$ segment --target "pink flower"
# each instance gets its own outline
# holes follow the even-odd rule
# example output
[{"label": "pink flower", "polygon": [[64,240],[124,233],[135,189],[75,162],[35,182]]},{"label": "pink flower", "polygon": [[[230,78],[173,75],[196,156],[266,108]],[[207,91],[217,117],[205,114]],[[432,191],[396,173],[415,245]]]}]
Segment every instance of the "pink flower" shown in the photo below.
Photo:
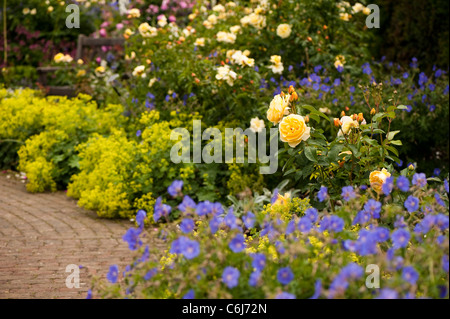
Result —
[{"label": "pink flower", "polygon": [[119,23],[116,25],[116,29],[119,30],[120,30],[124,27],[123,23]]},{"label": "pink flower", "polygon": [[105,28],[109,26],[109,22],[106,21],[104,22],[100,25],[101,28]]},{"label": "pink flower", "polygon": [[169,16],[168,20],[171,22],[175,22],[176,21],[176,17],[172,15],[170,16]]},{"label": "pink flower", "polygon": [[101,63],[101,58],[99,57],[97,57],[95,61],[99,64]]},{"label": "pink flower", "polygon": [[107,32],[106,29],[102,28],[99,30],[99,33],[101,37],[105,37],[107,36]]}]

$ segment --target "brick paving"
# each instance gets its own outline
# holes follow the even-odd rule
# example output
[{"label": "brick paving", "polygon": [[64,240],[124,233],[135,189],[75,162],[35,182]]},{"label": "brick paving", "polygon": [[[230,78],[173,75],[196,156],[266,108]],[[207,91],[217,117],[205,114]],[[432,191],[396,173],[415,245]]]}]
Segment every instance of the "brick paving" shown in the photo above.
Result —
[{"label": "brick paving", "polygon": [[[122,237],[128,228],[132,225],[130,221],[101,219],[93,212],[77,207],[76,201],[68,198],[63,192],[35,194],[27,193],[24,184],[12,178],[8,179],[5,174],[0,174],[0,298],[85,298],[93,274],[105,278],[111,264],[118,264],[121,269],[132,260],[132,255]],[[82,265],[80,272],[80,288],[66,288],[66,279],[71,273],[65,271],[68,264]]]}]

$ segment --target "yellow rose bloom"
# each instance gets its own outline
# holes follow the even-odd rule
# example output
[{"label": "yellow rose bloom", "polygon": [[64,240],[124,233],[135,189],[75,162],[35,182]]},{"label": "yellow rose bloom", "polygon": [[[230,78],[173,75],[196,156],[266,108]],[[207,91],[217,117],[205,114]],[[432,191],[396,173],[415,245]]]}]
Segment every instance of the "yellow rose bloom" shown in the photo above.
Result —
[{"label": "yellow rose bloom", "polygon": [[382,186],[388,177],[392,176],[391,175],[384,167],[381,171],[375,171],[371,172],[369,177],[370,183],[371,188],[375,190],[378,194],[382,192]]},{"label": "yellow rose bloom", "polygon": [[64,56],[65,57],[63,53],[59,53],[55,55],[54,58],[54,62],[58,63],[64,60]]},{"label": "yellow rose bloom", "polygon": [[296,114],[292,114],[282,119],[279,127],[280,137],[281,141],[288,143],[290,147],[295,147],[303,141],[306,141],[310,136],[310,128],[306,126],[305,119],[301,116]]},{"label": "yellow rose bloom", "polygon": [[342,136],[344,134],[348,134],[352,127],[353,128],[358,128],[359,126],[359,124],[357,120],[353,120],[351,117],[347,116],[343,116],[340,121],[342,123],[341,128],[338,133],[338,136]]},{"label": "yellow rose bloom", "polygon": [[279,123],[282,120],[283,116],[288,114],[289,110],[289,95],[285,95],[284,97],[280,97],[282,96],[277,94],[271,102],[269,108],[267,112],[267,119],[274,124],[274,125]]},{"label": "yellow rose bloom", "polygon": [[286,24],[280,24],[277,28],[277,35],[282,38],[284,39],[289,37],[291,33],[292,30],[290,25]]}]

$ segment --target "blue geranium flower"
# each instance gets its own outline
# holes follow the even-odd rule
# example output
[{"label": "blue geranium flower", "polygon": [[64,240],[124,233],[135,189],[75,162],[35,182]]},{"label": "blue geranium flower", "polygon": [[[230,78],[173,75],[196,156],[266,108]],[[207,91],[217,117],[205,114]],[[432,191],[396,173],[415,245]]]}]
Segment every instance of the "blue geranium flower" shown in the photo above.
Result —
[{"label": "blue geranium flower", "polygon": [[255,215],[251,212],[247,212],[247,213],[243,218],[244,225],[249,229],[253,228],[255,223]]},{"label": "blue geranium flower", "polygon": [[376,219],[380,218],[380,214],[382,205],[381,203],[373,199],[370,199],[364,206],[364,211],[368,213],[370,213],[371,216]]},{"label": "blue geranium flower", "polygon": [[174,180],[171,185],[167,188],[169,194],[173,197],[177,197],[177,196],[181,195],[182,188],[183,186],[183,181],[181,180]]},{"label": "blue geranium flower", "polygon": [[260,272],[263,270],[266,264],[266,257],[264,254],[260,253],[254,253],[256,254],[252,254],[252,267],[256,270]]},{"label": "blue geranium flower", "polygon": [[419,278],[419,275],[417,271],[411,266],[406,266],[408,267],[404,267],[402,273],[402,279],[409,283],[413,285],[416,283]]},{"label": "blue geranium flower", "polygon": [[250,276],[249,281],[249,285],[252,287],[258,286],[257,285],[261,277],[261,273],[258,271],[254,271]]},{"label": "blue geranium flower", "polygon": [[207,201],[203,201],[203,202],[198,203],[196,208],[196,212],[198,216],[205,216],[211,214],[213,211],[213,205],[211,202]]},{"label": "blue geranium flower", "polygon": [[128,243],[129,249],[135,251],[133,250],[137,250],[138,247],[142,245],[142,242],[139,237],[141,231],[142,230],[134,228],[130,228],[123,237],[123,240]]},{"label": "blue geranium flower", "polygon": [[398,299],[398,295],[397,291],[394,290],[389,288],[385,288],[381,289],[379,294],[377,298],[375,299]]},{"label": "blue geranium flower", "polygon": [[195,293],[193,289],[190,289],[183,297],[182,299],[189,300],[195,299]]},{"label": "blue geranium flower", "polygon": [[390,176],[392,177],[388,177],[382,185],[382,189],[383,193],[387,196],[391,193],[394,187],[394,177]]},{"label": "blue geranium flower", "polygon": [[356,198],[356,194],[353,187],[351,186],[346,186],[342,188],[342,192],[341,195],[345,201],[348,201],[352,199]]},{"label": "blue geranium flower", "polygon": [[191,232],[195,228],[195,224],[193,220],[189,218],[186,218],[181,221],[180,226],[181,231],[186,234]]},{"label": "blue geranium flower", "polygon": [[413,175],[412,184],[422,188],[423,186],[424,188],[427,184],[427,181],[426,176],[424,173],[417,173]]},{"label": "blue geranium flower", "polygon": [[317,195],[318,198],[320,202],[322,202],[326,200],[328,196],[328,191],[327,187],[323,186],[322,185]]},{"label": "blue geranium flower", "polygon": [[186,213],[188,209],[196,209],[196,205],[197,206],[194,200],[187,195],[185,195],[181,204],[179,205],[178,206],[179,210]]},{"label": "blue geranium flower", "polygon": [[283,292],[279,293],[279,294],[275,296],[275,299],[296,299],[295,295],[285,292]]},{"label": "blue geranium flower", "polygon": [[143,210],[139,210],[136,215],[136,221],[139,227],[143,227],[144,223],[144,221],[147,215],[145,211]]},{"label": "blue geranium flower", "polygon": [[237,269],[233,267],[229,266],[225,268],[222,275],[222,280],[225,285],[229,288],[233,288],[237,286],[239,282],[240,273],[238,269]]},{"label": "blue geranium flower", "polygon": [[286,285],[290,283],[294,278],[294,275],[292,271],[289,267],[285,267],[280,269],[279,270],[277,273],[277,279],[281,284]]},{"label": "blue geranium flower", "polygon": [[409,232],[409,231],[404,228],[400,228],[392,233],[391,235],[391,239],[393,243],[393,248],[396,249],[403,248],[407,246],[411,236]]},{"label": "blue geranium flower", "polygon": [[244,250],[245,248],[245,239],[243,235],[239,233],[230,241],[229,246],[229,247],[233,252],[238,253]]},{"label": "blue geranium flower", "polygon": [[181,254],[183,254],[186,259],[192,259],[196,257],[200,254],[200,245],[197,241],[186,238],[186,239],[182,241],[181,246]]},{"label": "blue geranium flower", "polygon": [[408,178],[404,176],[399,176],[397,180],[397,187],[403,192],[408,192],[410,187],[410,183]]},{"label": "blue geranium flower", "polygon": [[411,195],[405,200],[404,206],[410,214],[418,210],[419,206],[419,199]]},{"label": "blue geranium flower", "polygon": [[223,221],[223,218],[216,215],[211,219],[209,223],[210,229],[212,234],[215,234],[218,230],[220,226],[220,225]]},{"label": "blue geranium flower", "polygon": [[115,283],[117,282],[119,273],[119,269],[118,265],[111,265],[106,277],[109,282],[114,284]]}]

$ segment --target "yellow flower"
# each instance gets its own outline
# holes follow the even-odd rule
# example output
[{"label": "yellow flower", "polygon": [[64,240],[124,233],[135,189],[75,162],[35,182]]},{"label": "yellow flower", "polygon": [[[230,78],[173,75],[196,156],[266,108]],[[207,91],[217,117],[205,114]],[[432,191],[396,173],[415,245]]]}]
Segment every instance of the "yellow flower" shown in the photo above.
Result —
[{"label": "yellow flower", "polygon": [[305,120],[302,116],[295,114],[291,114],[283,119],[279,125],[280,137],[281,140],[288,143],[290,147],[296,147],[300,143],[307,140],[310,136],[310,128],[306,126]]},{"label": "yellow flower", "polygon": [[63,53],[59,53],[54,56],[54,61],[57,63],[61,62],[61,60],[62,62],[64,58],[64,54]]},{"label": "yellow flower", "polygon": [[197,46],[203,46],[201,47],[205,46],[205,38],[200,38],[196,39],[196,40],[194,44]]},{"label": "yellow flower", "polygon": [[269,108],[267,112],[267,119],[274,124],[274,125],[279,123],[282,120],[283,116],[288,114],[289,112],[289,95],[285,95],[284,97],[280,97],[282,96],[277,94],[271,102]]},{"label": "yellow flower", "polygon": [[272,207],[278,205],[285,205],[287,203],[291,196],[292,195],[288,192],[289,193],[285,193],[284,196],[280,194],[278,194],[278,196],[276,200],[272,206]]},{"label": "yellow flower", "polygon": [[382,189],[382,186],[388,177],[392,176],[391,175],[384,167],[381,171],[375,171],[371,172],[369,178],[370,182],[370,186],[378,193],[381,193]]},{"label": "yellow flower", "polygon": [[155,27],[151,27],[147,22],[143,22],[145,23],[140,24],[138,28],[138,29],[140,33],[143,37],[153,37],[157,35],[157,30]]},{"label": "yellow flower", "polygon": [[76,75],[76,77],[81,77],[85,75],[86,73],[86,71],[84,70],[79,70]]},{"label": "yellow flower", "polygon": [[289,37],[291,33],[292,30],[290,25],[286,24],[280,24],[277,28],[277,35],[282,38],[284,39]]},{"label": "yellow flower", "polygon": [[257,118],[252,118],[250,122],[250,130],[251,130],[256,133],[258,133],[262,131],[265,127],[265,125],[264,121],[256,117]]},{"label": "yellow flower", "polygon": [[338,133],[338,136],[342,136],[344,134],[348,134],[352,127],[353,128],[358,128],[359,126],[359,124],[357,120],[353,120],[351,117],[347,116],[343,116],[340,121],[342,123],[341,128]]},{"label": "yellow flower", "polygon": [[133,76],[138,77],[144,78],[146,77],[145,70],[145,66],[143,65],[142,65],[135,67],[135,68],[132,73]]}]

